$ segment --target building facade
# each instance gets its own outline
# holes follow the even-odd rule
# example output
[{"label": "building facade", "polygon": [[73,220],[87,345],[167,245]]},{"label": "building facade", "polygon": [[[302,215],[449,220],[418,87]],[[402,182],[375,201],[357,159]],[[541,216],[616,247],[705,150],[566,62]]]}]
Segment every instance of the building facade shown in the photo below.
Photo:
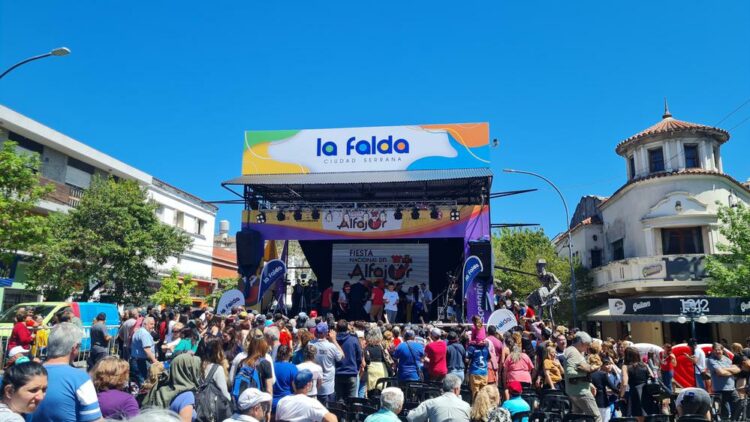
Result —
[{"label": "building facade", "polygon": [[[750,189],[724,172],[721,159],[722,146],[729,140],[729,133],[721,129],[674,119],[666,106],[661,121],[643,131],[624,140],[617,145],[616,152],[622,157],[627,181],[609,197],[585,196],[578,205],[570,226],[573,241],[573,252],[584,266],[591,269],[594,296],[603,299],[630,298],[697,298],[705,295],[707,277],[704,264],[705,256],[719,252],[717,245],[726,241],[720,233],[717,212],[719,205],[750,204]],[[653,343],[685,341],[689,333],[689,325],[676,323],[677,315],[649,315],[643,316],[613,315],[608,306],[602,306],[587,316],[591,329],[598,331],[600,335],[621,338],[629,334],[640,341]],[[705,338],[743,339],[750,334],[750,324],[719,324],[733,321],[725,317],[709,317],[709,323],[699,327],[699,336]],[[567,257],[568,238],[566,232],[553,239],[558,253]]]},{"label": "building facade", "polygon": [[[161,277],[175,268],[182,274],[190,274],[198,284],[194,293],[196,305],[201,303],[201,298],[212,291],[214,284],[211,277],[214,228],[217,207],[169,184],[8,108],[0,105],[0,143],[10,140],[17,143],[19,152],[40,154],[41,162],[41,183],[54,185],[54,191],[38,204],[36,211],[45,215],[51,212],[67,212],[78,204],[83,193],[90,185],[93,178],[113,176],[122,179],[135,181],[145,188],[150,199],[158,204],[157,214],[161,221],[182,229],[192,237],[193,243],[189,250],[156,269]],[[4,309],[17,303],[38,300],[37,296],[24,290],[28,264],[19,258],[10,272],[14,275],[11,287],[0,288],[0,301]]]}]

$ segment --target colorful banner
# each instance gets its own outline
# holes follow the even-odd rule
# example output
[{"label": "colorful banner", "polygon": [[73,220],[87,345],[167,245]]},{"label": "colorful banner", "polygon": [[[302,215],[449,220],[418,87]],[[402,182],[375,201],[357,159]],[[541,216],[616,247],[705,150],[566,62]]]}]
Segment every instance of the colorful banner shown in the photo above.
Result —
[{"label": "colorful banner", "polygon": [[369,127],[355,128],[264,131],[246,131],[242,173],[246,175],[259,174],[288,174],[375,171],[425,170],[489,167],[489,125],[485,123]]},{"label": "colorful banner", "polygon": [[345,281],[353,283],[363,280],[374,282],[381,279],[387,282],[401,283],[405,284],[405,289],[423,282],[429,283],[429,244],[364,244],[334,244],[332,251],[332,281],[334,290],[339,290]]},{"label": "colorful banner", "polygon": [[219,315],[227,315],[231,313],[231,309],[235,306],[242,306],[244,301],[244,295],[241,291],[236,289],[232,289],[227,291],[223,293],[220,299],[216,308],[215,313]]},{"label": "colorful banner", "polygon": [[465,262],[463,271],[464,289],[464,295],[466,303],[465,309],[466,313],[465,316],[468,321],[475,315],[479,315],[485,323],[487,322],[494,308],[493,300],[494,290],[493,282],[491,278],[477,278],[476,276],[481,270],[481,264],[478,272],[474,256],[469,256]]},{"label": "colorful banner", "polygon": [[515,316],[511,310],[505,309],[498,309],[491,314],[487,322],[487,326],[492,325],[497,326],[498,332],[502,334],[517,326],[517,321]]},{"label": "colorful banner", "polygon": [[411,215],[412,210],[407,208],[401,209],[401,219],[396,219],[396,209],[343,209],[319,210],[320,218],[313,219],[311,210],[302,211],[300,220],[296,221],[291,210],[284,211],[284,220],[278,220],[277,210],[263,211],[263,218],[259,219],[260,211],[243,211],[243,227],[252,229],[261,233],[264,239],[323,240],[352,239],[403,239],[426,238],[459,238],[476,239],[477,235],[489,230],[489,206],[462,206],[455,209],[458,213],[457,218],[451,218],[453,207],[437,207],[438,218],[434,219],[430,217],[431,209],[427,208],[418,210],[419,218],[414,220]]},{"label": "colorful banner", "polygon": [[259,287],[258,298],[263,298],[264,294],[278,282],[284,280],[286,273],[286,266],[284,262],[278,259],[274,259],[266,263],[261,274],[259,281]]}]

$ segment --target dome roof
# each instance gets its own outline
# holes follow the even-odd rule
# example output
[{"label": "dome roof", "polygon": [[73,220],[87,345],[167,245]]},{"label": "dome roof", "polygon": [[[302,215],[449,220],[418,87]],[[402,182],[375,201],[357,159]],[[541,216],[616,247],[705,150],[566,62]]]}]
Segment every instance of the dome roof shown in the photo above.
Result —
[{"label": "dome roof", "polygon": [[617,145],[616,150],[617,154],[622,154],[628,146],[633,144],[641,140],[646,140],[657,135],[664,134],[677,134],[686,132],[691,133],[698,133],[712,137],[722,143],[726,142],[730,136],[728,132],[719,128],[684,121],[675,119],[669,111],[668,107],[665,100],[665,111],[662,117],[662,120],[648,128],[622,141]]}]

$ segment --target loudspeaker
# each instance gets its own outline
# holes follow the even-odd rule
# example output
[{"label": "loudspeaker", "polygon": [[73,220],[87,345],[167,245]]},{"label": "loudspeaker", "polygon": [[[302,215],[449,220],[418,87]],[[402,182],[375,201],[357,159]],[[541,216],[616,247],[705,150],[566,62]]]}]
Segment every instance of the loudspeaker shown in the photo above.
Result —
[{"label": "loudspeaker", "polygon": [[244,276],[250,276],[256,273],[263,257],[264,249],[264,242],[260,232],[253,230],[243,230],[236,233],[236,251],[238,268],[238,272]]},{"label": "loudspeaker", "polygon": [[492,278],[492,247],[490,241],[474,241],[469,243],[469,254],[477,256],[482,263],[483,269],[477,276],[484,278]]}]

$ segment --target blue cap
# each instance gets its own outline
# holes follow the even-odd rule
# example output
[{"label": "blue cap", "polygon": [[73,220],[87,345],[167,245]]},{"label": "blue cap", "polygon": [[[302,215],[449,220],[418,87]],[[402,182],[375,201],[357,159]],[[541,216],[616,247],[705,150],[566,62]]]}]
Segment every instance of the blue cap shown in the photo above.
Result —
[{"label": "blue cap", "polygon": [[307,369],[303,369],[297,373],[294,380],[294,384],[296,389],[300,389],[304,387],[313,380],[313,375],[311,371]]},{"label": "blue cap", "polygon": [[328,325],[326,322],[321,322],[316,325],[316,332],[320,334],[327,334],[329,330]]}]

